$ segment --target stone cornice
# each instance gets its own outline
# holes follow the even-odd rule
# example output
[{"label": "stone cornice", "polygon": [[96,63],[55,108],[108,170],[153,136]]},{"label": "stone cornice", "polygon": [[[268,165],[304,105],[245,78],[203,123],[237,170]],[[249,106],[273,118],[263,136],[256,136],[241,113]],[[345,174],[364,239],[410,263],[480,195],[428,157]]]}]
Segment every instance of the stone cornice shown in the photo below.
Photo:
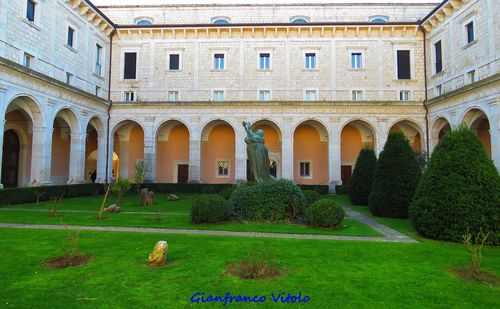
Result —
[{"label": "stone cornice", "polygon": [[226,107],[230,108],[234,106],[256,106],[260,107],[291,106],[315,107],[336,106],[414,106],[422,107],[422,101],[343,101],[264,101],[266,102],[260,101],[180,101],[176,102],[166,101],[160,101],[118,102],[113,101],[113,106],[145,107],[172,106],[179,106],[181,107],[196,106]]},{"label": "stone cornice", "polygon": [[107,36],[109,37],[115,28],[115,26],[113,22],[88,0],[64,0],[71,8],[74,11],[84,18],[92,25]]},{"label": "stone cornice", "polygon": [[448,18],[453,15],[457,11],[458,11],[465,5],[472,0],[445,0],[425,17],[422,21],[421,25],[425,31],[429,33],[436,28]]}]

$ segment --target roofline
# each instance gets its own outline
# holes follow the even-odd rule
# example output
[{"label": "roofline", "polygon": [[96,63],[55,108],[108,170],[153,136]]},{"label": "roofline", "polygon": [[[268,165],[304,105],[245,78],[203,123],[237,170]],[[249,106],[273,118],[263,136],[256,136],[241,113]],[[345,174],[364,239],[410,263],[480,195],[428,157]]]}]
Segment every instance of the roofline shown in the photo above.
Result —
[{"label": "roofline", "polygon": [[421,23],[425,22],[428,19],[436,12],[448,2],[448,0],[445,0],[443,1],[437,6],[428,14],[421,20]]},{"label": "roofline", "polygon": [[162,28],[183,28],[187,27],[192,28],[203,28],[212,27],[210,28],[243,27],[291,27],[326,26],[403,26],[408,25],[417,26],[421,25],[419,21],[413,22],[382,22],[378,23],[370,22],[313,22],[304,24],[282,23],[246,23],[224,24],[223,25],[217,24],[163,24],[141,25],[116,25],[116,29],[139,29]]},{"label": "roofline", "polygon": [[90,0],[85,0],[83,1],[93,9],[103,18],[114,28],[116,28],[116,25],[98,8],[100,7],[95,6]]}]

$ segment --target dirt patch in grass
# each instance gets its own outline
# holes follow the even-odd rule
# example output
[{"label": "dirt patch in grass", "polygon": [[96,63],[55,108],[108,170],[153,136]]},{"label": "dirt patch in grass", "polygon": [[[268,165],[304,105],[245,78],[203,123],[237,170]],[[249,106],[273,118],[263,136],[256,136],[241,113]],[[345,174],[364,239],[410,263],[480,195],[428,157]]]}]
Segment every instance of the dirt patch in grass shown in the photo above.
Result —
[{"label": "dirt patch in grass", "polygon": [[478,277],[474,275],[470,268],[464,267],[460,267],[462,268],[452,268],[448,270],[452,275],[459,279],[481,283],[487,284],[492,286],[496,286],[499,280],[499,278],[493,274],[489,272],[480,270]]},{"label": "dirt patch in grass", "polygon": [[277,265],[277,261],[270,259],[262,259],[250,258],[248,259],[239,261],[232,263],[226,265],[226,270],[225,274],[233,275],[243,279],[248,279],[261,280],[280,277],[282,276],[282,272]]},{"label": "dirt patch in grass", "polygon": [[49,259],[44,262],[44,265],[49,268],[54,269],[63,269],[69,267],[76,266],[88,263],[92,258],[92,256],[89,256],[80,253],[70,256],[60,256]]}]

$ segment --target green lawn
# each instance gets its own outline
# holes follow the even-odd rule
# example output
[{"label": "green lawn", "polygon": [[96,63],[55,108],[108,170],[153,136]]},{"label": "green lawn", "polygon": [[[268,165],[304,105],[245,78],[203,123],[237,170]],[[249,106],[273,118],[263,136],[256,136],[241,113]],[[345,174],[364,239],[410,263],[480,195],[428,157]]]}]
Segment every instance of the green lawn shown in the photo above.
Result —
[{"label": "green lawn", "polygon": [[[167,201],[164,195],[157,194],[155,206],[139,206],[137,195],[131,194],[123,198],[121,205],[123,212],[150,212],[150,214],[129,214],[125,213],[105,214],[105,220],[100,221],[96,220],[99,207],[103,197],[85,197],[65,199],[56,207],[60,210],[95,210],[97,213],[75,213],[59,212],[57,217],[49,217],[48,213],[52,203],[48,201],[37,204],[10,205],[9,209],[42,209],[44,212],[26,211],[0,211],[0,222],[11,223],[50,224],[119,226],[130,227],[143,227],[166,228],[211,230],[239,231],[246,232],[250,231],[259,232],[284,233],[312,234],[377,237],[382,235],[368,226],[357,221],[347,218],[343,220],[340,227],[335,229],[323,229],[309,227],[302,225],[283,222],[277,224],[253,222],[242,223],[236,222],[226,222],[214,224],[191,224],[189,214],[192,196],[185,194],[179,194],[180,200],[173,202]],[[179,214],[171,214],[161,215],[161,221],[153,221],[157,210],[161,212],[174,212]],[[111,200],[108,204],[114,202]]]},{"label": "green lawn", "polygon": [[[468,257],[462,245],[425,240],[421,243],[376,243],[366,242],[225,237],[85,231],[81,233],[80,249],[94,257],[89,264],[58,270],[47,269],[42,264],[44,260],[61,254],[61,244],[68,233],[63,231],[0,229],[0,304],[5,307],[22,308],[153,308],[221,307],[220,304],[190,304],[190,296],[196,292],[219,295],[229,292],[233,295],[267,295],[267,303],[253,306],[227,306],[266,308],[273,306],[270,293],[288,292],[308,295],[311,299],[307,305],[293,305],[298,308],[362,308],[498,308],[500,304],[500,288],[457,279],[447,272],[447,268],[466,265]],[[249,252],[263,252],[276,258],[285,274],[282,278],[262,281],[243,280],[223,274],[225,265],[246,257]],[[169,265],[151,270],[146,264],[147,257],[156,242],[163,239],[169,241]],[[484,269],[500,275],[500,248],[484,248]]]}]

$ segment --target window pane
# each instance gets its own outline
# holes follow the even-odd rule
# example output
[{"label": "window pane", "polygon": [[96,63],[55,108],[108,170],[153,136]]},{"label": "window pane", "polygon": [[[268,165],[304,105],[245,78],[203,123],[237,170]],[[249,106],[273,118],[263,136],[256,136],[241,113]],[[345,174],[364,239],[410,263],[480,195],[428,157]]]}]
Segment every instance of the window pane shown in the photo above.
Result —
[{"label": "window pane", "polygon": [[351,68],[358,69],[362,68],[361,67],[361,53],[352,53],[351,56]]},{"label": "window pane", "polygon": [[474,41],[474,33],[473,22],[470,22],[470,23],[466,25],[467,35],[467,42],[469,43],[473,41]]},{"label": "window pane", "polygon": [[316,54],[314,53],[306,53],[305,56],[305,68],[310,69],[312,69],[316,67]]},{"label": "window pane", "polygon": [[261,53],[260,56],[260,68],[263,69],[269,69],[270,67],[270,54],[268,53]]},{"label": "window pane", "polygon": [[124,79],[136,79],[136,71],[137,57],[137,53],[125,53],[124,75]]},{"label": "window pane", "polygon": [[67,40],[67,44],[72,47],[73,47],[73,45],[74,31],[75,30],[70,27],[68,27]]},{"label": "window pane", "polygon": [[439,41],[435,43],[435,57],[436,63],[435,65],[436,73],[438,73],[442,71],[442,56],[441,41]]},{"label": "window pane", "polygon": [[27,2],[27,9],[26,18],[30,21],[34,22],[35,10],[35,3],[33,1],[29,0]]},{"label": "window pane", "polygon": [[179,55],[177,54],[172,54],[170,55],[169,64],[169,69],[172,70],[179,70]]},{"label": "window pane", "polygon": [[223,70],[224,68],[224,54],[214,54],[214,69],[219,70]]},{"label": "window pane", "polygon": [[398,50],[397,53],[398,79],[411,79],[410,62],[410,51],[408,50]]}]

